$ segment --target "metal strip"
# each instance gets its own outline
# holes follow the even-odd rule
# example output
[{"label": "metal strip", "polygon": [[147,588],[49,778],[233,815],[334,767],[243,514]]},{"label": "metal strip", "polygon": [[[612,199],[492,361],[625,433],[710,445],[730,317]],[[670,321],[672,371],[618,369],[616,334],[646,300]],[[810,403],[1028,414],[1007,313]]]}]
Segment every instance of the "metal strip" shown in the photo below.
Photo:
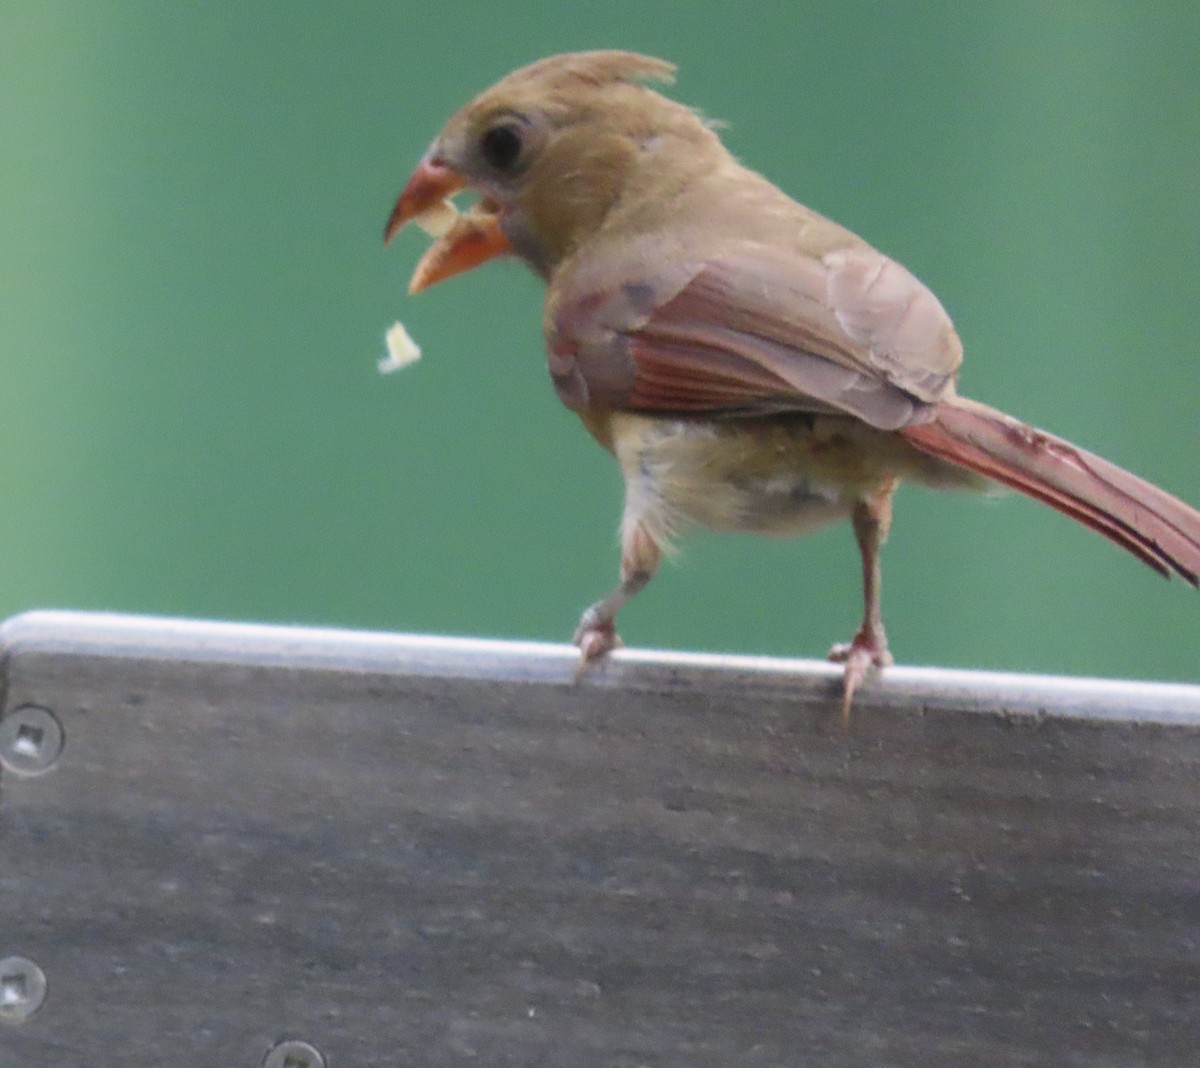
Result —
[{"label": "metal strip", "polygon": [[[9,655],[27,653],[171,660],[186,662],[450,678],[499,679],[560,685],[571,678],[578,654],[571,646],[534,642],[371,632],[79,612],[42,611],[23,614],[0,624],[0,649]],[[973,711],[1023,715],[1048,715],[1190,725],[1200,723],[1200,685],[898,666],[864,685],[855,703],[858,708]],[[648,689],[709,687],[789,694],[807,700],[831,700],[840,684],[841,669],[824,661],[669,651],[622,649],[586,678],[586,687]]]}]

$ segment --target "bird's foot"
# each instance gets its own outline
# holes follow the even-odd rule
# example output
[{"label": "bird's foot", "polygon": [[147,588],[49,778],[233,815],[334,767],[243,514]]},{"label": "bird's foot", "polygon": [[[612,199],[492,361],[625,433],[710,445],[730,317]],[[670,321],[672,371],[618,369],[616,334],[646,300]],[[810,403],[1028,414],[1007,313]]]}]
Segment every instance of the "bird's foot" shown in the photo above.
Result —
[{"label": "bird's foot", "polygon": [[615,619],[605,617],[597,610],[597,606],[591,606],[583,614],[573,636],[573,642],[580,650],[581,655],[575,671],[575,681],[578,682],[594,664],[606,657],[613,650],[624,645],[615,630]]},{"label": "bird's foot", "polygon": [[893,658],[887,646],[886,637],[881,633],[873,633],[860,630],[851,642],[834,645],[827,656],[830,661],[844,664],[843,685],[843,698],[841,708],[842,724],[848,723],[854,693],[873,668],[882,668],[893,664]]}]

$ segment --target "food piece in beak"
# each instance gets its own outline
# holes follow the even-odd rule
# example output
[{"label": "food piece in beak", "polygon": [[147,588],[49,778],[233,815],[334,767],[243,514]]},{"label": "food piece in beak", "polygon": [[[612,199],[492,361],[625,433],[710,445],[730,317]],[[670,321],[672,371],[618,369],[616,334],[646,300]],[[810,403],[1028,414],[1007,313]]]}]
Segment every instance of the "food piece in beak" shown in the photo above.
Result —
[{"label": "food piece in beak", "polygon": [[448,198],[466,186],[465,180],[455,171],[427,155],[420,162],[396,202],[385,227],[384,240],[386,245],[409,222],[423,218],[427,220],[445,214]]},{"label": "food piece in beak", "polygon": [[480,206],[457,216],[449,230],[432,245],[421,258],[410,280],[409,293],[414,294],[445,279],[472,269],[493,258],[511,251],[511,247],[500,226],[498,215]]},{"label": "food piece in beak", "polygon": [[510,252],[511,248],[500,227],[495,203],[485,202],[465,213],[459,213],[449,198],[467,184],[462,176],[428,153],[421,161],[398,198],[385,228],[384,239],[386,245],[408,222],[414,222],[437,239],[421,259],[410,282],[409,293],[416,293],[444,279],[471,269],[498,255]]},{"label": "food piece in beak", "polygon": [[451,199],[445,198],[427,209],[413,216],[411,220],[427,235],[434,238],[440,238],[449,232],[461,214]]}]

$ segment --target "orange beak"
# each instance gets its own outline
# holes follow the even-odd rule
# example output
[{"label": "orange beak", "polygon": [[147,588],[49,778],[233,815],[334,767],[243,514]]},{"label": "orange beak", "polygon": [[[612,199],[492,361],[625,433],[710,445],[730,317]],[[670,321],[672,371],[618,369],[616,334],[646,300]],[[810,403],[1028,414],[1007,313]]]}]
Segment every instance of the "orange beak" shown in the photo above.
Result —
[{"label": "orange beak", "polygon": [[[472,269],[497,256],[512,251],[501,229],[498,216],[493,212],[474,209],[459,216],[448,231],[429,247],[419,262],[410,281],[409,292],[416,293],[445,279]],[[447,198],[465,187],[466,182],[457,172],[427,154],[421,161],[397,200],[385,227],[384,242],[389,243],[397,232],[416,217],[437,207]]]}]

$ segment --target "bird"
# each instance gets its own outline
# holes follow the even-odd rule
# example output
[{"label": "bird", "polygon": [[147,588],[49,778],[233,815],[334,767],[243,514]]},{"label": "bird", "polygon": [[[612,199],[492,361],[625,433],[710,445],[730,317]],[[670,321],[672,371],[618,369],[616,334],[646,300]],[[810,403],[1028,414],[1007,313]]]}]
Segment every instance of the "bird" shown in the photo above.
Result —
[{"label": "bird", "polygon": [[956,392],[963,345],[942,303],[913,273],[837,223],[797,202],[728,152],[714,123],[653,87],[674,81],[674,63],[628,51],[602,50],[554,55],[515,70],[454,112],[421,158],[386,220],[385,244],[406,225],[444,210],[462,190],[477,199],[448,223],[417,263],[409,288],[414,293],[500,256],[521,259],[546,283],[542,319],[548,371],[557,396],[619,464],[624,483],[619,584],[583,612],[573,638],[580,652],[577,677],[618,647],[616,615],[650,580],[678,537],[694,526],[791,538],[848,519],[862,556],[863,618],[854,636],[828,653],[842,667],[841,712],[844,720],[864,679],[892,662],[882,617],[880,552],[891,525],[893,495],[901,480],[952,490],[1009,487],[1047,504],[1106,537],[1164,575],[1200,581],[1200,513],[1178,498],[1088,451]]}]

